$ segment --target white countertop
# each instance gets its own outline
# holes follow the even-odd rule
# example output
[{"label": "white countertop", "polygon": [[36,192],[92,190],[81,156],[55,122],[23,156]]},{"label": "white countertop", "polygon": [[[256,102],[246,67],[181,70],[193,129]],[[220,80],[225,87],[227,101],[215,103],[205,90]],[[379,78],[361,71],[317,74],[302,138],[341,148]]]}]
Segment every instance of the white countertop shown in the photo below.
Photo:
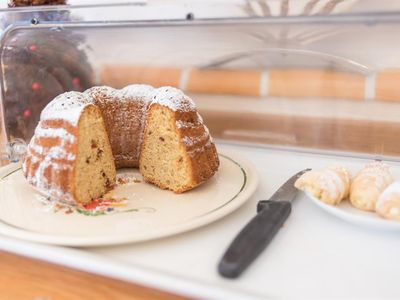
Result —
[{"label": "white countertop", "polygon": [[[254,163],[260,175],[260,185],[253,197],[235,212],[216,222],[192,231],[163,239],[127,245],[81,249],[34,244],[0,236],[0,249],[38,258],[85,270],[167,290],[172,292],[199,298],[216,298],[220,299],[235,298],[297,298],[347,298],[367,298],[378,299],[400,298],[400,285],[397,278],[397,272],[400,268],[400,244],[399,233],[374,230],[347,223],[328,214],[316,206],[302,194],[295,201],[291,216],[269,246],[240,278],[234,280],[221,278],[216,271],[217,263],[228,245],[241,228],[255,215],[256,205],[259,200],[266,199],[285,181],[296,172],[307,167],[321,168],[331,163],[340,162],[355,172],[365,163],[366,159],[337,156],[332,156],[222,144],[218,148],[237,152]],[[400,163],[390,161],[396,178],[400,178]]]}]

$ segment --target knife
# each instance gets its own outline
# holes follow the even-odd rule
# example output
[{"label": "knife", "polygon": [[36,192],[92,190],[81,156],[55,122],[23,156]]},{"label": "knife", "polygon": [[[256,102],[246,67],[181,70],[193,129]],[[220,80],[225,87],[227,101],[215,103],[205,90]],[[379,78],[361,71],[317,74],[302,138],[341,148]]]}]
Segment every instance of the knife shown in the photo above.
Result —
[{"label": "knife", "polygon": [[257,214],[239,233],[232,242],[220,261],[218,267],[218,271],[223,277],[232,278],[238,277],[268,245],[279,230],[290,214],[291,210],[291,203],[296,197],[298,190],[294,186],[295,181],[303,174],[312,169],[305,169],[294,175],[281,186],[272,196],[269,200],[262,200],[258,202],[257,209]]}]

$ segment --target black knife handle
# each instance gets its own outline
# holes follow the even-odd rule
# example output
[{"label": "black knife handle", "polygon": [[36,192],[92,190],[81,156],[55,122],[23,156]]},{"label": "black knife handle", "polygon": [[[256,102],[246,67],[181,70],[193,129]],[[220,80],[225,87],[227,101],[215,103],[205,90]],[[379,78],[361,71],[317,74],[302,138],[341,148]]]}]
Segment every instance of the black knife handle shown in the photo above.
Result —
[{"label": "black knife handle", "polygon": [[263,201],[264,207],[240,232],[232,242],[223,256],[218,266],[218,270],[221,275],[228,278],[235,278],[239,276],[265,248],[270,242],[279,230],[290,214],[291,210],[291,202],[285,201]]}]

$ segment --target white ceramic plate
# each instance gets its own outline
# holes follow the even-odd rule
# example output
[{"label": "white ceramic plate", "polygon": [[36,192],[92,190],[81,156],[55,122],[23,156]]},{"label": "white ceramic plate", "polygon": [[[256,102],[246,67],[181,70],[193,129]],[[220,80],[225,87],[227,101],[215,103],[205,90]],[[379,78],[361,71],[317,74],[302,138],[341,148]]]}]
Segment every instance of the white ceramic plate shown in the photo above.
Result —
[{"label": "white ceramic plate", "polygon": [[389,231],[400,231],[400,222],[384,219],[378,216],[376,213],[364,211],[356,208],[351,205],[349,201],[344,201],[337,206],[329,205],[319,200],[311,194],[306,192],[307,197],[315,204],[320,208],[324,210],[328,213],[337,217],[343,220],[357,225],[374,229]]},{"label": "white ceramic plate", "polygon": [[257,187],[258,179],[255,169],[248,161],[236,155],[226,155],[220,154],[220,167],[216,175],[203,185],[185,193],[179,194],[164,190],[143,182],[137,169],[126,169],[120,170],[118,175],[128,179],[129,183],[121,184],[104,198],[117,199],[110,202],[102,201],[98,207],[89,206],[85,208],[71,207],[54,203],[41,195],[26,183],[19,165],[9,165],[0,169],[0,234],[30,241],[52,244],[74,246],[88,246],[107,245],[143,241],[167,236],[187,231],[202,226],[219,219],[235,210],[251,196]]}]

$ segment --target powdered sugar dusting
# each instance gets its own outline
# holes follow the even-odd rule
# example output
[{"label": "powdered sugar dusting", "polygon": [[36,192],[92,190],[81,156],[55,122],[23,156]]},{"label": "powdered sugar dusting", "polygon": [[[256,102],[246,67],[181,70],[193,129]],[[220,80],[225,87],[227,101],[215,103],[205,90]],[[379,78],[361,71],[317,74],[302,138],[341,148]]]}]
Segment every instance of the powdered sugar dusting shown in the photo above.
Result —
[{"label": "powdered sugar dusting", "polygon": [[209,136],[207,132],[204,132],[203,135],[199,136],[184,136],[182,139],[185,145],[190,147],[202,142],[206,140],[208,137]]},{"label": "powdered sugar dusting", "polygon": [[64,146],[54,146],[49,149],[50,148],[44,148],[36,144],[32,144],[34,145],[31,145],[31,149],[35,152],[40,155],[51,155],[56,159],[63,159],[73,161],[76,157],[73,153],[66,151]]},{"label": "powdered sugar dusting", "polygon": [[393,182],[393,177],[391,173],[390,168],[387,164],[379,161],[373,161],[375,162],[368,163],[358,174],[355,179],[355,181],[367,181],[372,180],[376,187],[380,190],[384,190],[387,186]]},{"label": "powdered sugar dusting", "polygon": [[[67,191],[63,191],[56,182],[48,179],[45,175],[46,171],[50,173],[50,178],[57,178],[59,173],[66,170],[72,170],[72,161],[74,161],[76,157],[75,153],[66,150],[66,145],[75,143],[77,138],[63,128],[43,128],[43,122],[41,121],[35,130],[35,134],[28,146],[27,157],[31,157],[31,163],[37,165],[37,169],[31,176],[27,176],[27,180],[40,191],[51,196],[63,201],[73,201],[73,196]],[[40,140],[43,138],[50,138],[58,138],[58,142],[50,147],[44,147],[40,145]],[[24,172],[26,175],[26,167],[24,162],[23,167]]]},{"label": "powdered sugar dusting", "polygon": [[85,106],[93,102],[92,98],[88,95],[83,93],[73,91],[64,93],[58,96],[47,105],[44,109],[41,114],[41,120],[54,119],[60,119],[65,120],[69,122],[74,125],[77,124],[82,111]]},{"label": "powdered sugar dusting", "polygon": [[399,203],[400,203],[400,183],[398,180],[390,185],[389,185],[380,196],[376,204],[376,209],[381,209],[382,206],[387,202],[393,199],[393,197],[396,197],[397,198]]},{"label": "powdered sugar dusting", "polygon": [[337,193],[336,194],[334,198],[337,199],[339,196],[341,200],[345,193],[345,186],[341,178],[337,172],[335,170],[331,169],[327,169],[324,174],[333,182],[336,188]]},{"label": "powdered sugar dusting", "polygon": [[[180,129],[192,128],[198,126],[202,126],[203,124],[201,120],[199,119],[195,122],[186,121],[178,119],[175,123],[177,128]],[[208,129],[207,130],[208,132]]]},{"label": "powdered sugar dusting", "polygon": [[71,143],[75,141],[76,137],[63,128],[44,128],[41,126],[37,126],[35,130],[35,136],[36,138],[47,137],[61,137],[66,141]]},{"label": "powdered sugar dusting", "polygon": [[129,85],[120,90],[121,92],[122,99],[131,98],[131,97],[140,98],[147,102],[151,101],[155,90],[152,86],[143,84],[132,84],[134,85]]},{"label": "powdered sugar dusting", "polygon": [[351,183],[352,177],[349,171],[344,167],[340,165],[333,165],[328,168],[336,172],[338,172],[344,176],[345,184],[348,185]]},{"label": "powdered sugar dusting", "polygon": [[212,142],[212,137],[210,136],[209,129],[203,124],[203,120],[199,113],[196,113],[197,117],[195,121],[194,122],[192,121],[176,120],[175,124],[178,129],[185,129],[199,127],[201,126],[203,132],[202,136],[184,136],[182,139],[183,143],[188,147],[192,147],[203,142],[206,140],[208,141],[198,149],[194,149],[190,151],[194,153],[196,152],[203,151],[205,147],[209,147]]},{"label": "powdered sugar dusting", "polygon": [[350,173],[348,178],[347,175],[348,171],[344,168],[339,166],[332,166],[319,171],[317,170],[312,170],[304,174],[296,181],[295,186],[300,189],[313,192],[314,189],[318,189],[322,192],[319,196],[320,200],[330,204],[338,204],[346,195],[351,180]]},{"label": "powdered sugar dusting", "polygon": [[60,164],[53,161],[54,157],[59,157],[59,147],[52,147],[42,161],[38,164],[38,168],[31,178],[30,176],[26,179],[40,191],[51,196],[63,201],[74,202],[73,197],[68,191],[62,190],[54,181],[49,181],[44,175],[47,170],[50,169],[51,177],[56,176],[61,170],[65,170],[67,169],[72,170],[72,164]]},{"label": "powdered sugar dusting", "polygon": [[[120,90],[107,86],[96,86],[91,88],[90,88],[83,92],[83,94],[88,95],[92,98],[101,99],[114,99],[119,98],[118,96],[120,92]],[[94,99],[91,100],[94,102]]]},{"label": "powdered sugar dusting", "polygon": [[400,196],[400,181],[396,181],[394,182],[389,186],[388,186],[382,194],[381,196],[384,197],[388,194],[395,193],[393,192],[398,193],[399,193]]},{"label": "powdered sugar dusting", "polygon": [[162,87],[158,89],[154,93],[154,95],[152,100],[152,104],[156,103],[167,107],[174,111],[180,110],[185,112],[192,111],[196,109],[194,102],[180,90],[172,87],[166,86],[168,87]]},{"label": "powdered sugar dusting", "polygon": [[182,120],[177,120],[176,123],[176,127],[179,129],[193,127],[193,123],[189,122],[186,122]]},{"label": "powdered sugar dusting", "polygon": [[[148,85],[140,84],[135,84],[133,85],[129,85],[124,88],[120,90],[120,94],[122,101],[140,101],[142,105],[140,105],[136,116],[137,120],[138,132],[138,136],[137,137],[140,142],[138,142],[135,150],[135,154],[134,160],[138,161],[139,159],[140,148],[143,140],[144,130],[145,124],[145,120],[147,116],[147,109],[149,104],[152,100],[153,95],[155,90],[152,86]],[[131,116],[125,116],[129,118]]]},{"label": "powdered sugar dusting", "polygon": [[322,198],[326,198],[323,195],[326,194],[330,195],[326,197],[336,200],[337,199],[339,195],[338,194],[337,183],[335,183],[335,179],[333,178],[332,177],[332,173],[327,173],[326,171],[328,170],[324,170],[322,171],[316,171],[318,175],[318,181],[321,188],[322,189]]},{"label": "powdered sugar dusting", "polygon": [[187,150],[188,155],[192,157],[193,157],[199,153],[204,152],[206,148],[210,147],[212,144],[212,143],[209,139],[204,145],[203,147],[197,147],[190,149]]}]

